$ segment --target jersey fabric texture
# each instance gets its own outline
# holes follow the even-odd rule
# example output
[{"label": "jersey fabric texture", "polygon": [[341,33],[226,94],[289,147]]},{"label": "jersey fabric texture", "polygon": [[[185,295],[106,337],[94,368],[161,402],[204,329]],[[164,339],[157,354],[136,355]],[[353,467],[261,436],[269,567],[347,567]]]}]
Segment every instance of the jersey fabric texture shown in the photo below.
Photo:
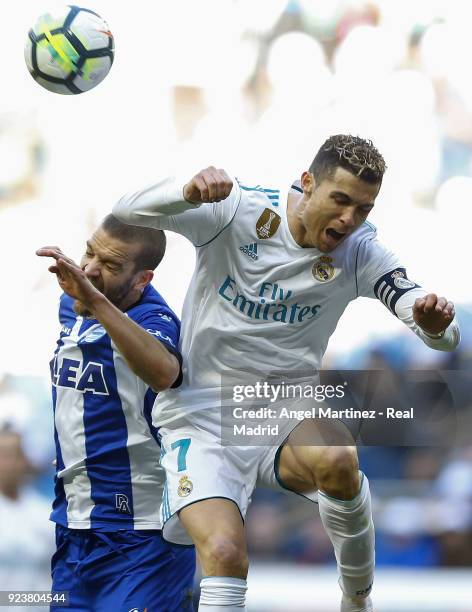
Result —
[{"label": "jersey fabric texture", "polygon": [[[164,479],[164,470],[159,466],[160,452],[155,429],[151,423],[151,412],[156,393],[132,372],[107,333],[97,320],[78,316],[73,309],[73,299],[64,294],[60,300],[59,318],[62,327],[54,357],[51,363],[56,449],[55,497],[51,519],[60,525],[75,529],[89,529],[106,531],[161,528],[158,510]],[[143,292],[140,301],[127,310],[126,315],[158,339],[172,352],[178,355],[179,320],[156,290],[149,284]]]},{"label": "jersey fabric texture", "polygon": [[[56,525],[57,551],[52,560],[52,591],[68,591],[70,605],[66,608],[72,612],[88,610],[96,612],[127,612],[132,610],[136,612],[177,612],[193,610],[192,601],[192,588],[195,563],[195,553],[193,547],[174,546],[164,541],[160,531],[147,530],[121,531],[109,533],[93,530],[73,530]],[[57,611],[65,609],[51,605],[51,610]]]},{"label": "jersey fabric texture", "polygon": [[175,231],[187,237],[196,247],[197,262],[184,304],[182,319],[181,350],[183,358],[183,383],[179,388],[161,393],[155,403],[153,418],[155,425],[164,425],[194,410],[219,406],[222,375],[226,372],[257,370],[269,378],[273,372],[290,371],[314,372],[319,369],[330,337],[349,302],[360,296],[376,298],[432,348],[451,350],[459,342],[459,332],[455,321],[449,326],[443,338],[436,340],[427,337],[413,320],[412,307],[416,298],[425,295],[425,291],[407,278],[405,269],[394,255],[377,240],[376,229],[367,221],[330,253],[323,253],[315,248],[303,248],[296,243],[289,229],[287,217],[287,199],[289,190],[244,185],[235,180],[230,196],[224,201],[196,206],[183,200],[183,182],[167,179],[144,190],[124,196],[114,207],[113,213],[124,222]]}]

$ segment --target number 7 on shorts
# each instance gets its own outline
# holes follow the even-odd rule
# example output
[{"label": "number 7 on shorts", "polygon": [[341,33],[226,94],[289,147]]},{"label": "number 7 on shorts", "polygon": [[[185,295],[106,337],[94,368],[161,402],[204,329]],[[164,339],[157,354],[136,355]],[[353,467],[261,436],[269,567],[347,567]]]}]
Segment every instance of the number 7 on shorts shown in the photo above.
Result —
[{"label": "number 7 on shorts", "polygon": [[171,444],[171,450],[179,449],[177,461],[178,463],[178,472],[184,471],[187,469],[186,462],[186,456],[191,443],[191,438],[184,438],[176,441]]}]

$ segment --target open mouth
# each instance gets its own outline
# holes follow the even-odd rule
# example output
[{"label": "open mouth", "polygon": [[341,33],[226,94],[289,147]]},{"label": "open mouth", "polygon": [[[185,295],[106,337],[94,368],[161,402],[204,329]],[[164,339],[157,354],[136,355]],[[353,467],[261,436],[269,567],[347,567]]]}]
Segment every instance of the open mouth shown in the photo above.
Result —
[{"label": "open mouth", "polygon": [[341,233],[331,228],[326,229],[326,234],[335,241],[338,242],[343,239],[346,235],[345,233]]}]

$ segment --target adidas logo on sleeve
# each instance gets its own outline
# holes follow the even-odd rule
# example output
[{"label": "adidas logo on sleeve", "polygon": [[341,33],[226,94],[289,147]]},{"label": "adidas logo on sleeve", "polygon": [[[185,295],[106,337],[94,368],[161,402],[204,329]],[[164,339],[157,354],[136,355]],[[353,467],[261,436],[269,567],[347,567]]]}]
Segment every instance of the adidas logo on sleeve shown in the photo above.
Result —
[{"label": "adidas logo on sleeve", "polygon": [[239,250],[249,257],[255,261],[258,259],[258,250],[257,243],[253,243],[248,245],[243,245],[239,247]]}]

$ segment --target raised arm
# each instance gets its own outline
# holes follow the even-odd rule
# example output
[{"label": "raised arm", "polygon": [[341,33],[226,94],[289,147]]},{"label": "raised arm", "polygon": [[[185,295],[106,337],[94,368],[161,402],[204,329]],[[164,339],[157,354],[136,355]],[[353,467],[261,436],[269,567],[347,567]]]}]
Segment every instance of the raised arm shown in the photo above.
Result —
[{"label": "raised arm", "polygon": [[64,292],[82,303],[102,325],[128,364],[131,370],[156,392],[166,389],[172,386],[179,376],[180,372],[180,363],[176,356],[167,349],[164,343],[159,341],[156,337],[157,330],[146,330],[132,320],[107,299],[90,281],[86,276],[84,271],[56,247],[45,247],[37,251],[38,256],[51,257],[56,261],[48,270],[56,274],[59,285]]},{"label": "raised arm", "polygon": [[186,236],[196,246],[202,246],[219,233],[232,219],[236,211],[241,195],[239,187],[224,170],[215,168],[211,166],[199,172],[185,183],[172,178],[168,178],[137,192],[130,193],[122,197],[113,208],[113,214],[124,223],[170,230]]},{"label": "raised arm", "polygon": [[460,332],[455,316],[454,304],[443,297],[439,297],[433,293],[429,293],[412,280],[408,279],[405,268],[401,266],[396,257],[374,239],[366,241],[360,245],[358,256],[358,279],[359,295],[378,299],[397,317],[406,325],[429,347],[437,350],[452,351],[456,348],[460,341]]}]

